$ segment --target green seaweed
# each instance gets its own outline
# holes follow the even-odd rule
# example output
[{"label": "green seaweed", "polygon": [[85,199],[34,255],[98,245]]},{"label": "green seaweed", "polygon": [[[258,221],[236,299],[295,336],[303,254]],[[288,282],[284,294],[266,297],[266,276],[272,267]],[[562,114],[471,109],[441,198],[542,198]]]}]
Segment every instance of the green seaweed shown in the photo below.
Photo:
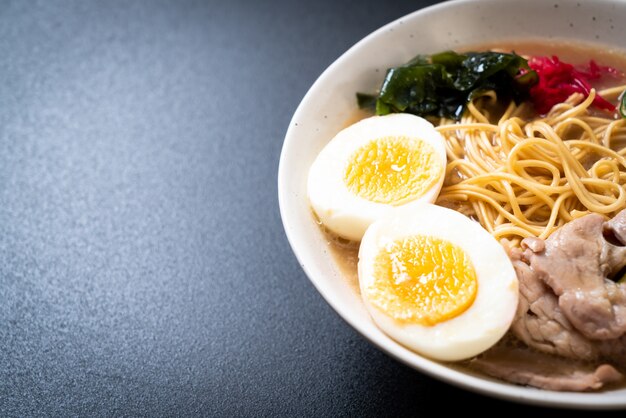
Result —
[{"label": "green seaweed", "polygon": [[518,102],[527,98],[530,87],[537,82],[537,75],[528,65],[524,58],[515,54],[492,52],[474,52],[462,54],[451,51],[445,51],[431,56],[419,55],[405,64],[388,70],[378,95],[372,95],[357,93],[359,107],[374,107],[378,115],[403,112],[424,116],[433,116],[460,119],[469,101],[487,91],[494,90],[499,98],[510,98]]}]

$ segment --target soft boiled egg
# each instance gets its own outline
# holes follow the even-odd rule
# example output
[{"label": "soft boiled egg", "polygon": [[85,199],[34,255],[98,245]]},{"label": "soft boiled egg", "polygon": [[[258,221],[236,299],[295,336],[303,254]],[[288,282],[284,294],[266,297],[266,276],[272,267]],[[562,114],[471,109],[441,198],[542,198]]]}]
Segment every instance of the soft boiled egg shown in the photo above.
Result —
[{"label": "soft boiled egg", "polygon": [[312,208],[326,228],[340,236],[355,241],[359,241],[371,223],[399,207],[412,206],[424,202],[433,202],[439,193],[445,176],[446,158],[445,143],[443,138],[427,120],[410,114],[392,114],[384,116],[374,116],[360,121],[339,132],[323,149],[310,168],[308,179],[308,195]]},{"label": "soft boiled egg", "polygon": [[516,311],[518,300],[518,280],[510,259],[496,239],[477,223],[456,211],[430,204],[423,204],[417,207],[403,208],[373,223],[367,230],[361,242],[359,251],[358,272],[361,293],[364,303],[375,323],[392,338],[416,352],[437,360],[454,361],[470,358],[484,351],[496,343],[509,329]]}]

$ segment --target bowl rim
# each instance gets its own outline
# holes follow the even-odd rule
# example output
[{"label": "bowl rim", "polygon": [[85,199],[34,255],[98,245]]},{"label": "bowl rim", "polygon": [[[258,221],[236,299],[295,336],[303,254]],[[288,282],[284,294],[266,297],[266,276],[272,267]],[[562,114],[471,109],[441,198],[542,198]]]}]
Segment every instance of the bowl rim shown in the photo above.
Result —
[{"label": "bowl rim", "polygon": [[[548,407],[590,409],[619,409],[626,408],[626,398],[624,401],[602,398],[603,392],[584,393],[576,392],[562,392],[538,389],[524,386],[518,386],[484,376],[474,376],[429,359],[418,354],[391,340],[381,340],[362,325],[341,302],[340,298],[324,287],[320,281],[316,280],[316,266],[308,264],[296,244],[297,240],[294,231],[297,220],[289,214],[288,207],[287,183],[289,178],[287,157],[297,143],[289,138],[294,138],[297,125],[314,94],[332,73],[335,68],[341,65],[343,61],[348,60],[353,52],[403,21],[414,19],[420,15],[458,7],[462,5],[483,3],[502,0],[449,0],[413,11],[386,24],[365,36],[345,51],[322,72],[307,91],[298,105],[289,123],[280,155],[277,180],[279,210],[284,230],[291,248],[306,276],[323,298],[339,316],[369,342],[393,358],[410,367],[429,376],[472,392],[509,401]],[[597,0],[606,4],[624,3],[617,0]]]}]

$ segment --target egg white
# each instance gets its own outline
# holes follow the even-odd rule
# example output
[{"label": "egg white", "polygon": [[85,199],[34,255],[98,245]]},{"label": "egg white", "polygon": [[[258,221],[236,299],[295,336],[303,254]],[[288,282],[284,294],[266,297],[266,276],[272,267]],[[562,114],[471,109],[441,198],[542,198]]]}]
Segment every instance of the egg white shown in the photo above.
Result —
[{"label": "egg white", "polygon": [[[518,302],[518,280],[511,262],[502,246],[481,226],[458,212],[431,204],[423,204],[418,207],[405,208],[372,224],[364,235],[359,252],[358,273],[361,291],[365,305],[376,324],[393,339],[421,354],[438,360],[455,361],[470,358],[484,351],[496,343],[508,330],[514,318]],[[388,243],[414,235],[432,236],[451,242],[464,250],[474,266],[478,283],[476,297],[472,305],[460,315],[432,326],[428,326],[397,321],[369,302],[366,288],[374,282],[374,261],[377,255]]]},{"label": "egg white", "polygon": [[[434,202],[442,186],[445,175],[446,155],[444,139],[427,120],[414,115],[408,114],[393,114],[384,116],[374,116],[360,121],[339,132],[320,153],[310,168],[307,187],[309,200],[314,211],[326,228],[347,239],[359,241],[371,223],[400,207],[411,206],[425,202]],[[441,162],[441,168],[437,174],[437,182],[420,196],[401,204],[388,204],[371,201],[357,195],[350,191],[343,180],[346,165],[353,153],[371,141],[390,136],[402,136],[419,139],[431,145]]]}]

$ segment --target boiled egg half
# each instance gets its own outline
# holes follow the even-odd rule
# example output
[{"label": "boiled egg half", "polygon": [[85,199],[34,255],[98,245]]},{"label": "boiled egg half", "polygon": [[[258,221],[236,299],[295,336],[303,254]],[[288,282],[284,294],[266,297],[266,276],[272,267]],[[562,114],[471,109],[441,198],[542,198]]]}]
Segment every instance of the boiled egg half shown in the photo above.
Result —
[{"label": "boiled egg half", "polygon": [[496,343],[509,329],[516,311],[518,300],[518,280],[512,264],[504,250],[497,240],[477,223],[456,211],[430,204],[423,204],[409,208],[403,208],[373,223],[367,230],[361,242],[359,251],[358,274],[361,293],[366,307],[374,321],[385,333],[408,348],[433,359],[455,361],[470,358],[484,351]]},{"label": "boiled egg half", "polygon": [[339,132],[322,150],[310,168],[308,179],[308,197],[314,211],[323,225],[331,231],[344,238],[359,241],[370,224],[400,207],[411,207],[424,202],[434,202],[443,184],[446,164],[445,141],[429,121],[410,114],[393,114],[384,116],[374,116],[360,121]]}]

